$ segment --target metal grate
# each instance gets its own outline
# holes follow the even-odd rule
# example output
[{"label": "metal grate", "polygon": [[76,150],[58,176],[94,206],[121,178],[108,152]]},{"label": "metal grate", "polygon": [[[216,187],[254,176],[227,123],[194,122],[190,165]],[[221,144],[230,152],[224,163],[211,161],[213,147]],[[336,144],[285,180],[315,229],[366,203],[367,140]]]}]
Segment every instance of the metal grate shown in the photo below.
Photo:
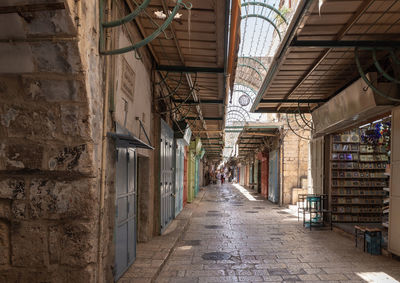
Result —
[{"label": "metal grate", "polygon": [[209,252],[211,253],[206,253],[202,255],[202,259],[207,260],[227,260],[231,258],[232,256],[231,254],[224,252]]},{"label": "metal grate", "polygon": [[204,227],[207,229],[221,229],[224,227],[221,225],[205,225]]}]

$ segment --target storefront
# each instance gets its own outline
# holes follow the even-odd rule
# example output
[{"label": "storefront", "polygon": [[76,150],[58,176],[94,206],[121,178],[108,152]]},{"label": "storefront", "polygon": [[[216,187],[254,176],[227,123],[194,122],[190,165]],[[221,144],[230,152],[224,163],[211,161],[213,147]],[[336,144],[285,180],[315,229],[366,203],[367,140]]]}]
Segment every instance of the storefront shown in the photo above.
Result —
[{"label": "storefront", "polygon": [[260,190],[261,195],[265,198],[268,198],[268,184],[269,168],[269,164],[268,159],[269,161],[269,156],[268,152],[264,151],[258,153],[257,158],[260,164],[260,186],[261,192]]},{"label": "storefront", "polygon": [[195,197],[197,196],[199,189],[199,175],[200,157],[202,153],[202,146],[200,138],[196,138],[196,140],[195,141],[191,141],[189,149],[188,162],[188,202],[192,202]]},{"label": "storefront", "polygon": [[175,143],[174,147],[175,153],[175,162],[174,166],[175,170],[175,186],[174,190],[175,206],[175,218],[183,208],[184,198],[184,190],[185,184],[184,186],[185,176],[185,153],[186,149],[185,148],[189,145],[191,137],[191,131],[190,127],[183,122],[179,123],[178,122],[174,128]]},{"label": "storefront", "polygon": [[[329,208],[332,212],[332,221],[340,228],[352,234],[356,225],[376,228],[382,230],[383,240],[383,246],[395,253],[399,253],[398,217],[389,213],[396,210],[393,205],[396,201],[396,192],[390,190],[397,181],[391,181],[391,168],[393,149],[396,153],[394,145],[396,134],[392,124],[395,123],[392,102],[381,98],[372,90],[367,88],[364,79],[359,79],[328,102],[312,113],[315,126],[315,136],[323,136],[325,156],[324,169],[324,193],[328,195],[329,203]],[[335,113],[331,113],[330,107],[341,100],[343,112],[340,119]],[[349,103],[350,98],[360,102],[360,106]],[[312,148],[310,152],[319,152],[316,148]],[[318,142],[314,142],[314,147],[318,146]]]},{"label": "storefront", "polygon": [[268,180],[268,200],[269,200],[274,203],[278,203],[280,198],[279,167],[280,163],[279,154],[279,150],[275,150],[270,152],[269,153],[269,164],[268,169],[269,167]]}]

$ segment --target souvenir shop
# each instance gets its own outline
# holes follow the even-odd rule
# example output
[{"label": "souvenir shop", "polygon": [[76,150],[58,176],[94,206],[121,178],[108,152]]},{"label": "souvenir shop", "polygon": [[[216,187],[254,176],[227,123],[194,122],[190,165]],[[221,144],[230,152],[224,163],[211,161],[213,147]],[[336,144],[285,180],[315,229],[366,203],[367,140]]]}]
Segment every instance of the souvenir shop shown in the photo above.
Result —
[{"label": "souvenir shop", "polygon": [[323,195],[326,200],[324,209],[333,226],[357,237],[359,232],[365,238],[366,234],[377,235],[377,243],[374,250],[367,245],[371,253],[379,254],[386,250],[393,254],[400,255],[400,193],[400,182],[396,180],[398,174],[392,172],[400,172],[400,107],[380,98],[370,89],[365,86],[364,82],[360,79],[351,85],[329,101],[313,112],[313,121],[315,125],[315,130],[311,144],[312,160],[324,160],[322,165],[312,161],[311,168],[313,179],[313,191]]}]

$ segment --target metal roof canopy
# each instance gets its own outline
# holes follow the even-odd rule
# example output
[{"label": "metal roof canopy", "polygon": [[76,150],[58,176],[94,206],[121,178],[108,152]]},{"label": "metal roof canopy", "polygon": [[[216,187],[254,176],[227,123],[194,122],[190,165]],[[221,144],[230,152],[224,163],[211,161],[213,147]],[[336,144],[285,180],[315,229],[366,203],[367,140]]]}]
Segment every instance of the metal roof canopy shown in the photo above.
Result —
[{"label": "metal roof canopy", "polygon": [[151,146],[130,134],[121,134],[109,132],[108,131],[107,136],[113,138],[116,142],[116,147],[135,148],[140,148],[154,150],[154,147]]},{"label": "metal roof canopy", "polygon": [[325,0],[319,12],[318,0],[304,0],[299,3],[299,7],[275,56],[251,109],[252,112],[299,113],[311,112],[320,105],[337,94],[360,77],[355,58],[355,49],[359,48],[360,59],[362,67],[365,71],[374,64],[371,46],[377,49],[378,55],[378,60],[383,59],[388,53],[381,50],[400,47],[400,41],[393,41],[393,39],[400,38],[400,1],[392,0]]},{"label": "metal roof canopy", "polygon": [[259,148],[260,146],[264,144],[264,139],[266,138],[277,137],[279,134],[279,130],[282,126],[282,123],[278,122],[279,123],[253,123],[245,125],[243,130],[238,137],[237,144],[239,148],[239,155],[247,154],[253,152]]},{"label": "metal roof canopy", "polygon": [[[155,69],[162,77],[159,82],[166,83],[170,91],[163,94],[164,97],[168,97],[172,105],[171,109],[177,109],[191,126],[194,134],[198,135],[202,134],[206,135],[205,140],[215,138],[215,134],[218,129],[218,137],[223,130],[224,103],[226,84],[226,79],[224,75],[227,71],[228,51],[228,32],[229,20],[230,0],[191,0],[182,2],[193,7],[189,10],[180,9],[180,18],[174,20],[166,29],[167,36],[162,34],[148,44],[148,49],[155,61]],[[162,20],[156,18],[154,12],[161,11],[167,15],[174,8],[176,1],[160,0],[152,0],[146,11],[151,18],[141,13],[135,20],[138,28],[145,38],[155,30],[154,22],[161,24]],[[136,7],[135,1],[126,0],[132,12]],[[195,93],[190,96],[191,92]]]}]

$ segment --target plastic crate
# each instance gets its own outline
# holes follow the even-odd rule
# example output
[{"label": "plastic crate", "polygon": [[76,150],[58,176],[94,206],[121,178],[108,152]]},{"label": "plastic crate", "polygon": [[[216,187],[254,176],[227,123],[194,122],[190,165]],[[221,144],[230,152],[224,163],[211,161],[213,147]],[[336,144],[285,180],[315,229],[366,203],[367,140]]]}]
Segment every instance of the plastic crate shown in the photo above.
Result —
[{"label": "plastic crate", "polygon": [[381,253],[381,241],[382,243],[381,235],[380,233],[372,232],[367,232],[365,235],[365,240],[366,248],[367,252],[373,255],[380,255]]}]

